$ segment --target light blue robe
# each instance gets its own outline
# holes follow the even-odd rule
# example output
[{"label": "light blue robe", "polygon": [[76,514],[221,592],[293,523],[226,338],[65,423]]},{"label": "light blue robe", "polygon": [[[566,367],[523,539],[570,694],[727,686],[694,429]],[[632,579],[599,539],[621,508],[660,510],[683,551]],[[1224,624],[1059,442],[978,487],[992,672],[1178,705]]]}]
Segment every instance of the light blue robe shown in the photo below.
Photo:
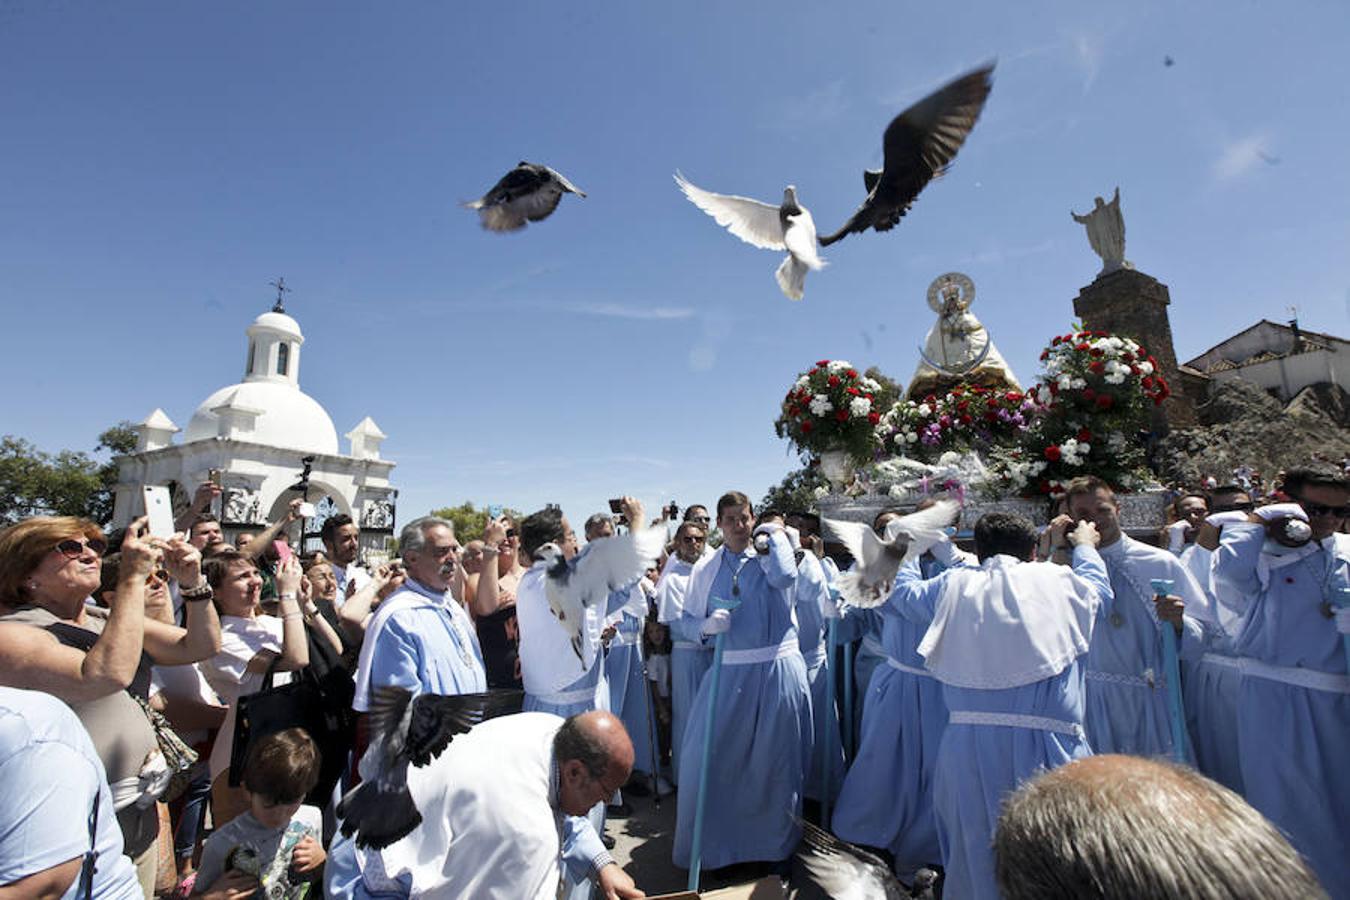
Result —
[{"label": "light blue robe", "polygon": [[[837,795],[844,777],[844,759],[838,709],[835,696],[827,696],[830,679],[826,667],[827,643],[827,625],[822,613],[822,604],[833,604],[824,570],[813,554],[807,553],[799,564],[794,596],[800,650],[806,665],[811,701],[813,727],[810,747],[805,755],[808,760],[804,789],[805,797],[822,800],[821,777],[827,730],[829,734],[828,795],[831,800]],[[836,668],[834,683],[838,688],[840,671]]]},{"label": "light blue robe", "polygon": [[406,593],[417,597],[415,604],[392,613],[376,637],[370,660],[370,688],[391,685],[405,688],[415,694],[428,693],[447,695],[487,691],[486,677],[477,635],[467,614],[448,593],[437,592],[408,578],[403,588],[383,602],[390,603]]},{"label": "light blue robe", "polygon": [[[904,671],[886,662],[877,667],[868,688],[858,752],[849,769],[832,823],[833,833],[850,842],[887,849],[894,855],[896,872],[907,883],[920,866],[939,864],[941,859],[932,794],[932,778],[948,716],[942,685],[930,675]],[[889,600],[875,611],[883,623],[882,645],[888,657],[911,669],[924,672],[924,661],[916,650],[929,625],[906,618],[899,605]],[[920,565],[923,578],[934,577],[946,568],[941,562],[925,558]]]},{"label": "light blue robe", "polygon": [[[610,694],[610,710],[620,717],[634,746],[634,772],[650,773],[652,756],[651,749],[651,721],[649,715],[650,700],[644,675],[641,640],[644,621],[625,610],[616,627],[616,631],[605,658],[605,668]],[[623,592],[642,590],[636,586]]]},{"label": "light blue robe", "polygon": [[1206,643],[1206,628],[1189,612],[1208,609],[1208,604],[1198,585],[1178,559],[1167,551],[1123,536],[1115,543],[1098,549],[1109,573],[1116,602],[1100,610],[1086,664],[1087,734],[1094,752],[1158,756],[1171,755],[1172,743],[1160,625],[1154,609],[1151,579],[1164,578],[1174,581],[1173,594],[1181,597],[1186,606],[1182,634],[1177,638],[1178,657],[1193,662],[1202,656]]},{"label": "light blue robe", "polygon": [[681,616],[683,597],[688,588],[692,564],[673,556],[657,585],[658,620],[669,629],[672,645],[670,660],[671,708],[671,782],[677,785],[681,758],[681,749],[690,711],[701,681],[711,664],[713,654],[711,644],[703,641],[700,631],[701,620]]},{"label": "light blue robe", "polygon": [[1264,527],[1252,522],[1224,526],[1214,565],[1216,589],[1246,600],[1245,616],[1233,647],[1245,661],[1324,674],[1341,689],[1314,689],[1258,676],[1245,667],[1240,680],[1237,707],[1240,764],[1247,800],[1284,832],[1307,860],[1332,898],[1350,898],[1350,689],[1342,638],[1321,607],[1336,587],[1350,586],[1350,549],[1344,535],[1332,535],[1334,551],[1323,548],[1293,564],[1271,571],[1268,586],[1262,587],[1256,569],[1265,539]]},{"label": "light blue robe", "polygon": [[[934,804],[946,881],[943,895],[964,900],[997,900],[1000,896],[994,877],[992,840],[1004,797],[1033,775],[1093,754],[1083,736],[1048,730],[994,725],[949,723],[943,733],[933,777]],[[1068,723],[1083,723],[1084,707],[1082,656],[1054,676],[1022,686],[998,690],[981,690],[943,685],[948,710],[1042,717]],[[948,576],[956,569],[923,581],[919,567],[913,562],[901,568],[890,602],[914,622],[932,622]],[[1090,583],[1106,607],[1110,605],[1111,586],[1100,557],[1088,546],[1074,550],[1074,572]]]},{"label": "light blue robe", "polygon": [[[797,575],[795,558],[782,533],[774,535],[771,550],[764,558],[721,548],[710,596],[732,600],[732,573],[739,567],[740,607],[731,613],[731,627],[723,639],[727,651],[775,647],[791,642],[790,651],[764,663],[723,665],[716,704],[702,847],[702,865],[709,869],[746,861],[780,861],[791,854],[802,836],[792,817],[801,813],[802,787],[812,726],[809,687],[792,620],[792,591]],[[704,678],[695,700],[683,742],[673,860],[681,868],[689,865],[699,777],[711,678]]]}]

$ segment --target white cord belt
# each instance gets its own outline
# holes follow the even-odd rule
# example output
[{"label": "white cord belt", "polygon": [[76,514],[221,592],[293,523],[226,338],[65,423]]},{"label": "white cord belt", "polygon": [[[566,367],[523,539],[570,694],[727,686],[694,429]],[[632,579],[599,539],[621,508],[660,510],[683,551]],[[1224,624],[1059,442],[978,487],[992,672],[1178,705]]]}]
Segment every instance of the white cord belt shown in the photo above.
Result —
[{"label": "white cord belt", "polygon": [[672,649],[677,650],[693,650],[697,651],[701,650],[710,651],[714,648],[710,645],[705,645],[698,642],[682,641],[673,641],[672,645]]},{"label": "white cord belt", "polygon": [[818,666],[824,663],[826,658],[826,649],[819,645],[811,651],[803,652],[803,659],[808,669]]},{"label": "white cord belt", "polygon": [[1144,674],[1140,676],[1113,673],[1090,669],[1085,671],[1085,676],[1087,680],[1151,689],[1165,687],[1165,680],[1150,669],[1145,670]]},{"label": "white cord belt", "polygon": [[1000,726],[1046,731],[1066,734],[1081,738],[1085,735],[1081,724],[1075,722],[1044,717],[1018,714],[975,711],[960,711],[954,710],[950,712],[949,724]]},{"label": "white cord belt", "polygon": [[737,650],[724,650],[721,662],[725,665],[744,665],[764,663],[796,654],[800,655],[797,637],[793,634],[783,640],[779,645]]},{"label": "white cord belt", "polygon": [[867,634],[861,640],[861,650],[879,658],[885,657],[886,653],[879,639],[875,635]]},{"label": "white cord belt", "polygon": [[1241,668],[1241,661],[1239,658],[1215,653],[1204,653],[1201,658],[1202,663],[1219,667],[1237,670]]},{"label": "white cord belt", "polygon": [[911,666],[904,664],[892,657],[886,655],[885,662],[891,667],[899,671],[919,676],[928,677],[932,678],[932,673],[924,669]]},{"label": "white cord belt", "polygon": [[1252,658],[1244,657],[1239,660],[1240,669],[1244,677],[1252,677],[1279,682],[1309,689],[1335,693],[1350,694],[1350,676],[1301,667],[1290,667],[1268,664]]},{"label": "white cord belt", "polygon": [[564,706],[586,701],[593,701],[597,694],[597,685],[586,688],[558,693],[533,695],[538,702],[558,706]]},{"label": "white cord belt", "polygon": [[641,635],[638,631],[631,633],[617,633],[611,638],[609,646],[611,647],[636,645],[639,641]]}]

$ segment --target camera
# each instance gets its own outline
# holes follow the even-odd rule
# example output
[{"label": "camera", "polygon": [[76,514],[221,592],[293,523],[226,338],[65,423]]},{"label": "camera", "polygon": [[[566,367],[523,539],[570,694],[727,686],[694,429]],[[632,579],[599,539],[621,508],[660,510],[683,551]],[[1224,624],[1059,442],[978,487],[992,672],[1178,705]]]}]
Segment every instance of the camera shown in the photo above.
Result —
[{"label": "camera", "polygon": [[670,520],[674,520],[678,518],[680,508],[673,499],[667,507],[668,517]]},{"label": "camera", "polygon": [[622,513],[623,509],[622,499],[609,499],[608,503],[610,512],[617,515]]}]

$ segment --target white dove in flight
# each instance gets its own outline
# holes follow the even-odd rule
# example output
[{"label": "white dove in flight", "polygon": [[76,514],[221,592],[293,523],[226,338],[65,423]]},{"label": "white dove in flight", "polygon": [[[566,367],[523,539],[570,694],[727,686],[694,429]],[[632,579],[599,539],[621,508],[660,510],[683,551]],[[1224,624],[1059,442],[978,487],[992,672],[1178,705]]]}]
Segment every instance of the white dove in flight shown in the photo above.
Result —
[{"label": "white dove in flight", "polygon": [[596,619],[604,614],[608,597],[613,591],[636,582],[661,554],[667,537],[665,527],[636,528],[628,533],[590,542],[570,561],[563,558],[555,544],[545,544],[538,552],[538,557],[548,562],[545,587],[551,610],[571,639],[573,648],[581,660],[587,661],[582,647],[587,643],[583,628],[589,612],[597,611]]},{"label": "white dove in flight", "polygon": [[755,247],[789,252],[776,272],[776,279],[783,293],[792,300],[802,300],[807,271],[823,269],[825,262],[819,255],[816,244],[816,228],[810,212],[798,201],[795,185],[785,187],[783,202],[776,206],[746,197],[714,193],[695,186],[677,171],[674,177],[677,184],[689,200],[736,236]]},{"label": "white dove in flight", "polygon": [[888,595],[899,567],[922,554],[944,537],[944,529],[953,522],[961,506],[954,500],[939,500],[927,509],[890,519],[881,538],[865,523],[841,521],[822,518],[821,523],[826,536],[834,538],[846,547],[856,562],[854,569],[839,576],[836,582],[841,596],[851,605],[861,608],[871,608],[882,604]]}]

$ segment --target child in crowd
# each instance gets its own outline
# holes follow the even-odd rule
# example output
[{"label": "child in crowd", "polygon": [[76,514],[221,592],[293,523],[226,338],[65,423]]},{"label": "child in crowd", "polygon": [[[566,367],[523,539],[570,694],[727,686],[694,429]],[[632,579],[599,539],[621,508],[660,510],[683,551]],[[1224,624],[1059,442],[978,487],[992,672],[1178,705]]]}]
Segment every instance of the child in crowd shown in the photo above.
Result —
[{"label": "child in crowd", "polygon": [[215,831],[205,843],[192,896],[215,900],[237,895],[233,892],[252,890],[267,900],[299,900],[309,895],[311,884],[319,881],[326,856],[321,843],[322,822],[320,809],[301,802],[319,780],[320,758],[316,745],[302,728],[292,728],[258,739],[249,752],[242,780],[250,800],[250,809]]}]

